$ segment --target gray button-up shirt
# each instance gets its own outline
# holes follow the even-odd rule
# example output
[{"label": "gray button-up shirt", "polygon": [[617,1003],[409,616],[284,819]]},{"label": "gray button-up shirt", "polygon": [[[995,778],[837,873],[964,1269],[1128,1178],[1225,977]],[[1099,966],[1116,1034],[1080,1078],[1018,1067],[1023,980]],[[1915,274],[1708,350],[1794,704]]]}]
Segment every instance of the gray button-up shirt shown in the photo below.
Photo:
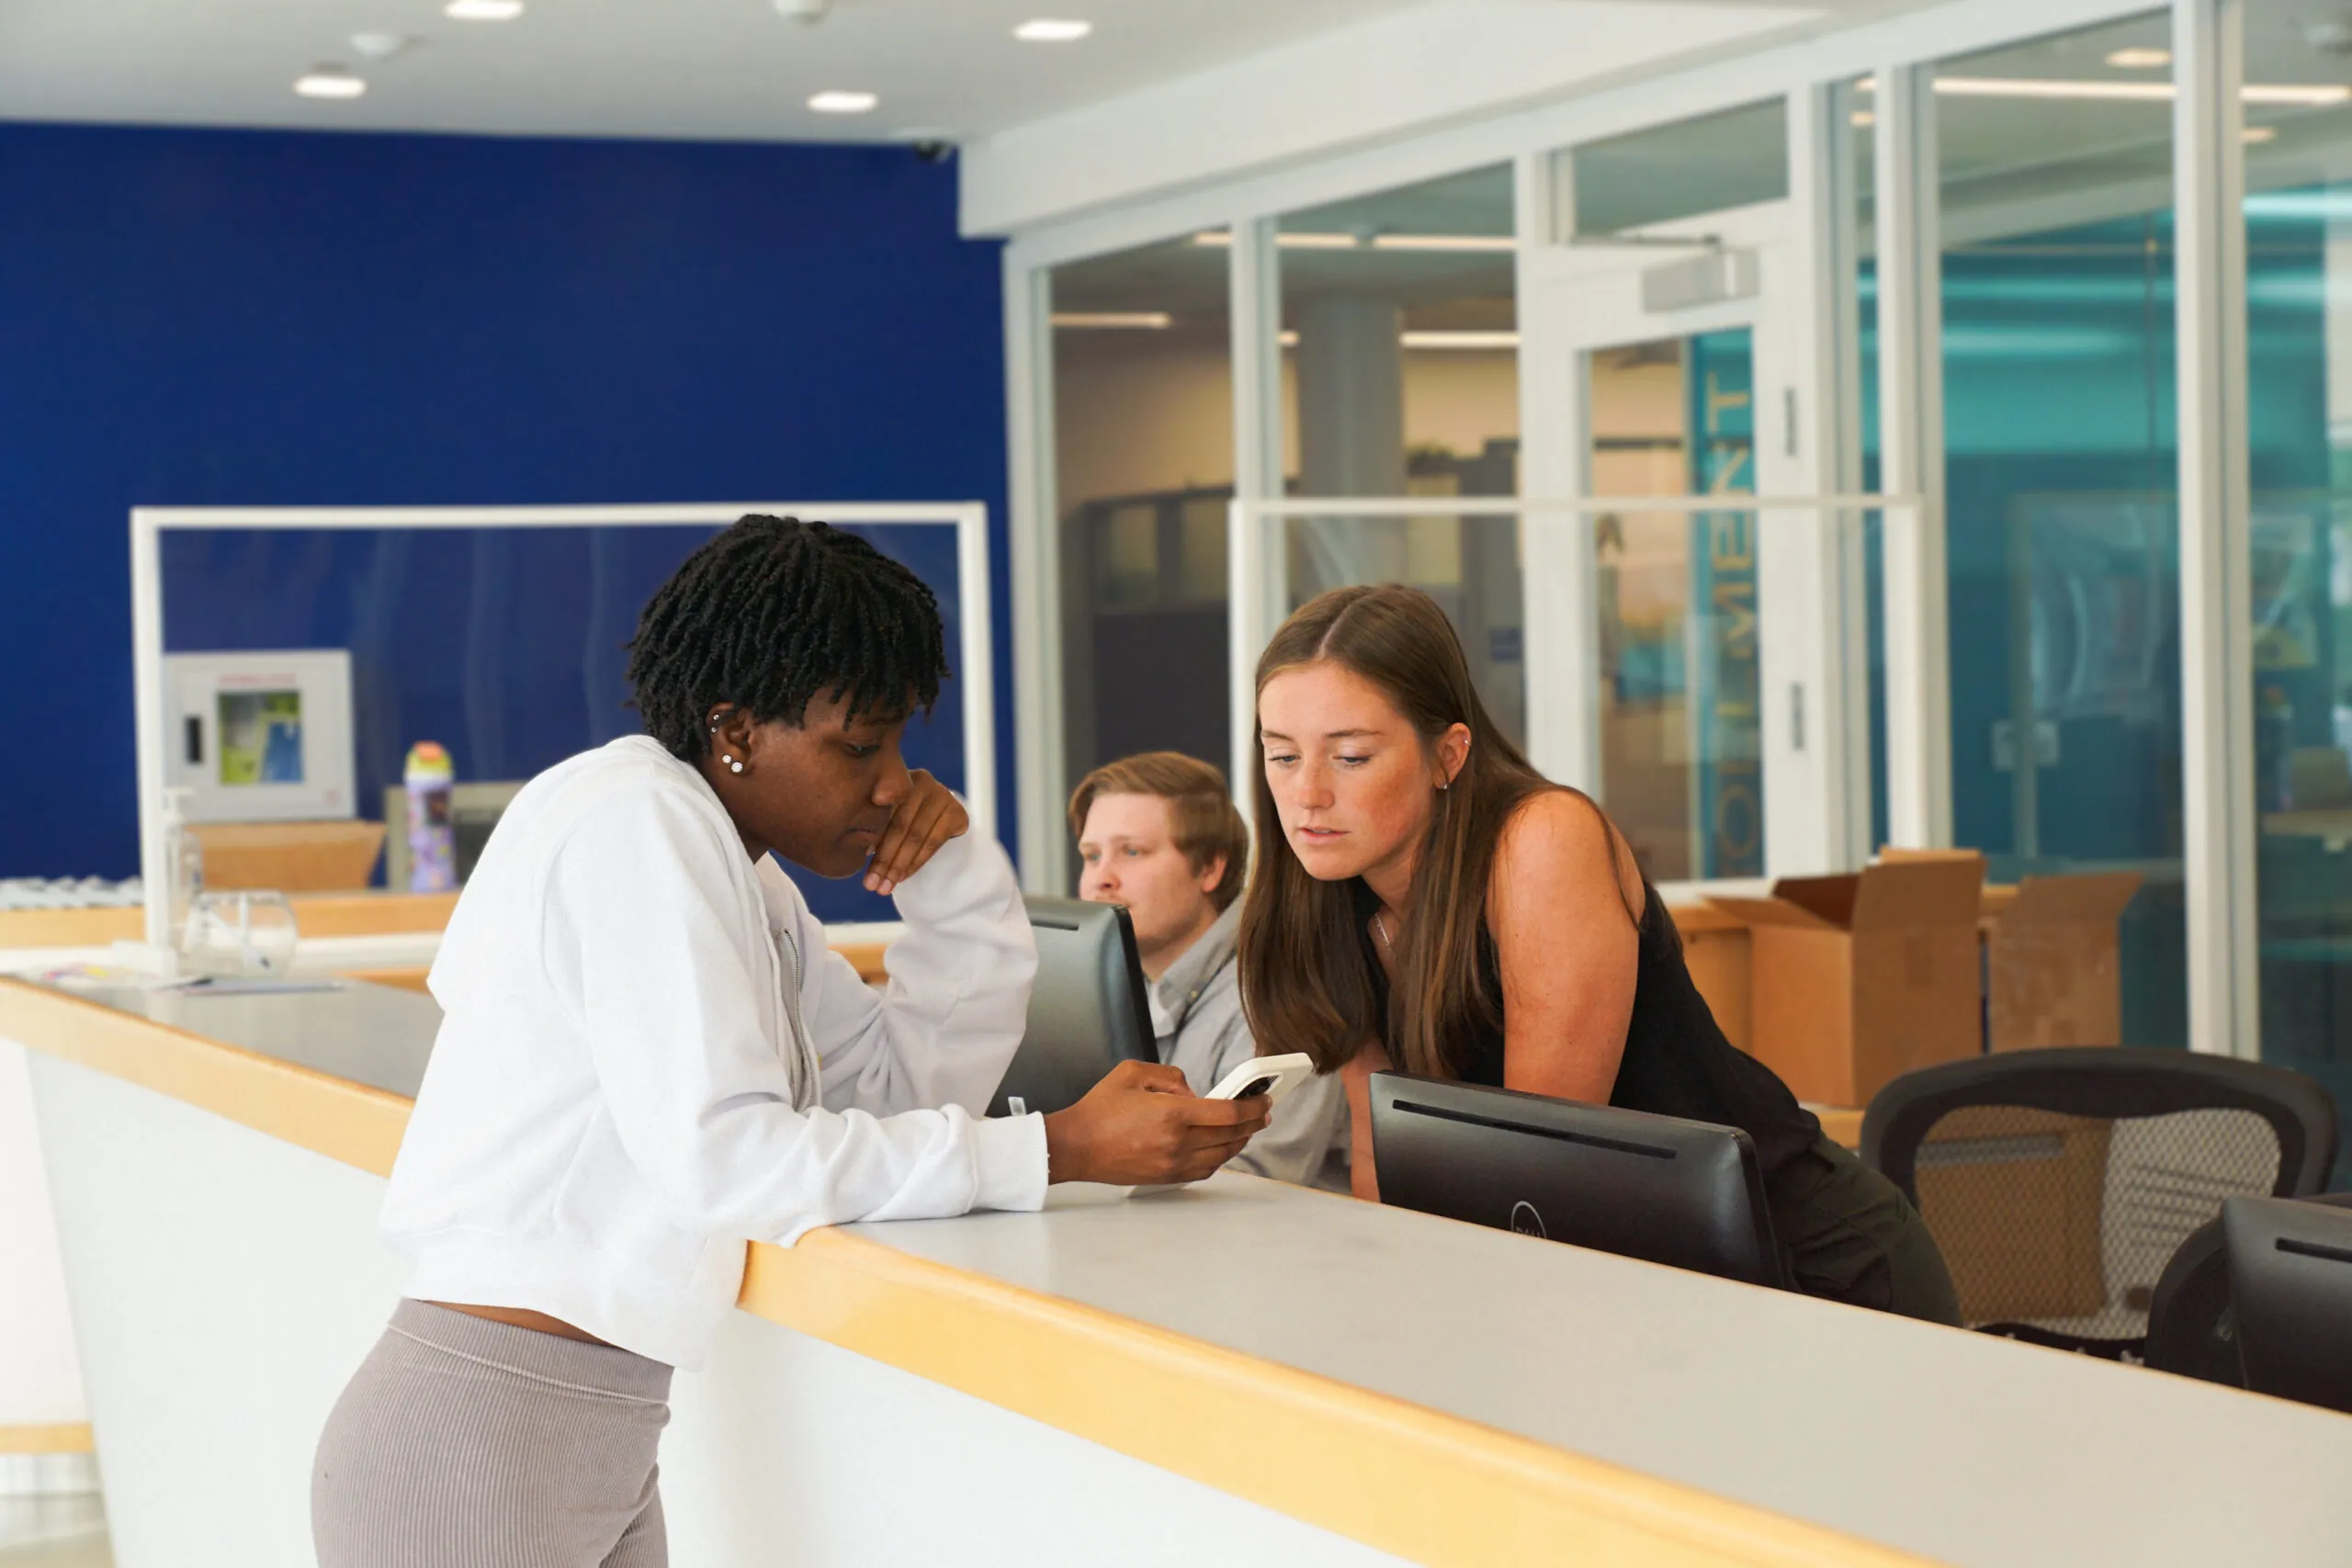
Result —
[{"label": "gray button-up shirt", "polygon": [[[1240,910],[1238,900],[1174,963],[1153,987],[1159,1058],[1182,1070],[1194,1093],[1207,1093],[1238,1065],[1259,1055],[1241,1008],[1236,948]],[[1337,1074],[1317,1076],[1297,1086],[1274,1110],[1269,1124],[1231,1163],[1231,1169],[1342,1192],[1349,1190],[1349,1118],[1344,1091]]]}]

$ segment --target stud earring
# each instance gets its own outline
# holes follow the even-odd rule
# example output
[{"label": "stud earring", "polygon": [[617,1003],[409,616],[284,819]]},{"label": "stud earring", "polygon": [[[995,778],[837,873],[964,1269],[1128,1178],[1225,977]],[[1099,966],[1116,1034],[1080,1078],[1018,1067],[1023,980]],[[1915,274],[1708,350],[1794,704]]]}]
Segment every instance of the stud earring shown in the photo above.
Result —
[{"label": "stud earring", "polygon": [[729,767],[732,772],[739,774],[744,771],[743,763],[733,759],[731,755],[722,754],[721,762]]}]

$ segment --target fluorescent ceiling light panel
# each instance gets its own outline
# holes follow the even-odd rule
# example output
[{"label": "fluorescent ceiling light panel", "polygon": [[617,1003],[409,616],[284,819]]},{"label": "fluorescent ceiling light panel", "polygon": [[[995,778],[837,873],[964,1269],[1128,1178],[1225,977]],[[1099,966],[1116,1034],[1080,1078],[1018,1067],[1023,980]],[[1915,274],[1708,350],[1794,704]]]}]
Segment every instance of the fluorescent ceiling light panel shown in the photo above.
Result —
[{"label": "fluorescent ceiling light panel", "polygon": [[298,78],[293,89],[300,96],[318,99],[345,100],[357,98],[365,94],[368,85],[365,80],[339,67],[324,66]]},{"label": "fluorescent ceiling light panel", "polygon": [[[1399,334],[1399,345],[1407,349],[1445,351],[1515,351],[1519,345],[1519,335],[1515,331],[1442,330],[1408,330]],[[1283,330],[1278,333],[1278,343],[1284,348],[1296,347],[1301,335],[1295,330]]]},{"label": "fluorescent ceiling light panel", "polygon": [[2002,79],[1938,77],[1934,89],[1940,96],[2012,99],[2043,99],[2095,101],[2170,102],[2176,94],[2172,84],[2162,82],[2083,81],[2026,78]]},{"label": "fluorescent ceiling light panel", "polygon": [[1097,330],[1166,330],[1171,326],[1173,318],[1170,313],[1158,311],[1136,311],[1133,312],[1054,312],[1050,323],[1057,329]]},{"label": "fluorescent ceiling light panel", "polygon": [[2248,85],[2243,90],[2243,101],[2251,104],[2316,107],[2352,103],[2352,86],[2338,85]]},{"label": "fluorescent ceiling light panel", "polygon": [[878,96],[869,92],[844,90],[826,90],[813,95],[808,101],[808,107],[815,112],[830,114],[860,114],[873,111],[878,105]]},{"label": "fluorescent ceiling light panel", "polygon": [[1373,243],[1376,250],[1448,253],[1506,253],[1517,250],[1515,238],[1509,236],[1458,234],[1424,234],[1382,233],[1375,236]]},{"label": "fluorescent ceiling light panel", "polygon": [[2155,69],[2169,66],[2172,59],[2170,51],[2160,48],[2132,47],[2119,50],[2106,56],[2106,64],[2120,69]]},{"label": "fluorescent ceiling light panel", "polygon": [[2260,126],[2248,126],[2242,130],[2243,141],[2249,144],[2257,144],[2271,141],[2277,138],[2278,132],[2275,127]]},{"label": "fluorescent ceiling light panel", "polygon": [[[1367,238],[1346,232],[1289,231],[1276,234],[1278,248],[1299,250],[1376,250],[1408,252],[1464,253],[1509,253],[1518,249],[1514,237],[1494,235],[1376,233]],[[1229,247],[1233,241],[1228,230],[1195,232],[1190,243],[1200,247]]]},{"label": "fluorescent ceiling light panel", "polygon": [[1408,349],[1433,350],[1500,351],[1515,350],[1519,344],[1519,333],[1510,330],[1408,330],[1400,333],[1400,345]]},{"label": "fluorescent ceiling light panel", "polygon": [[445,17],[457,20],[494,22],[514,20],[522,14],[526,6],[522,0],[450,0],[444,9]]},{"label": "fluorescent ceiling light panel", "polygon": [[1041,17],[1025,21],[1014,28],[1014,37],[1022,41],[1039,42],[1067,42],[1080,39],[1090,35],[1092,30],[1092,23],[1082,19]]},{"label": "fluorescent ceiling light panel", "polygon": [[[1991,78],[1938,77],[1934,88],[1939,96],[1984,98],[2169,103],[2176,97],[2176,86],[2168,82],[2122,82],[2029,78]],[[2244,103],[2301,107],[2324,107],[2352,103],[2352,85],[2330,84],[2282,85],[2248,85],[2241,90]],[[1875,92],[1875,79],[1864,79],[1859,85],[1864,92]]]}]

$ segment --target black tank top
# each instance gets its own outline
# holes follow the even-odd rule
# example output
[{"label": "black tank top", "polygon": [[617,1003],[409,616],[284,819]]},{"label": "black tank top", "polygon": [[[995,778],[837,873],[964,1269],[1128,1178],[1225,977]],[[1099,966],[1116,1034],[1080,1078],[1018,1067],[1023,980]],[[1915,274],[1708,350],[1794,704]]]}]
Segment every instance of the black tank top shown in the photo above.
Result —
[{"label": "black tank top", "polygon": [[[1609,1102],[1611,1106],[1737,1127],[1750,1134],[1768,1181],[1811,1146],[1821,1134],[1820,1124],[1769,1067],[1729,1043],[1689,975],[1678,930],[1659,896],[1644,879],[1645,912],[1640,924],[1636,989],[1625,1045]],[[1505,1036],[1501,1028],[1481,1028],[1461,1066],[1460,1081],[1504,1088]],[[1385,1027],[1388,981],[1367,927],[1379,901],[1359,879],[1354,886],[1359,919]],[[1480,953],[1494,996],[1500,997],[1498,955],[1490,933],[1481,931]]]}]

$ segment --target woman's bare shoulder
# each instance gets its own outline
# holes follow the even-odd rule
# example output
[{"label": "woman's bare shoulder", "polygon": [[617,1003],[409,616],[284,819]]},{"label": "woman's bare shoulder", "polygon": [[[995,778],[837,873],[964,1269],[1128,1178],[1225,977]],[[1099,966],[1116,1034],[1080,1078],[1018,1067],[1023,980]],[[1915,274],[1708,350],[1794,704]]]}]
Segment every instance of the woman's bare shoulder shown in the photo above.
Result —
[{"label": "woman's bare shoulder", "polygon": [[1533,884],[1551,894],[1580,887],[1610,888],[1638,908],[1643,897],[1641,874],[1629,846],[1598,806],[1584,795],[1562,787],[1535,792],[1515,805],[1498,840],[1495,883]]},{"label": "woman's bare shoulder", "polygon": [[1586,797],[1565,788],[1547,788],[1531,794],[1513,806],[1498,840],[1499,850],[1515,857],[1544,857],[1556,854],[1579,859],[1604,851],[1615,838],[1599,807]]}]

